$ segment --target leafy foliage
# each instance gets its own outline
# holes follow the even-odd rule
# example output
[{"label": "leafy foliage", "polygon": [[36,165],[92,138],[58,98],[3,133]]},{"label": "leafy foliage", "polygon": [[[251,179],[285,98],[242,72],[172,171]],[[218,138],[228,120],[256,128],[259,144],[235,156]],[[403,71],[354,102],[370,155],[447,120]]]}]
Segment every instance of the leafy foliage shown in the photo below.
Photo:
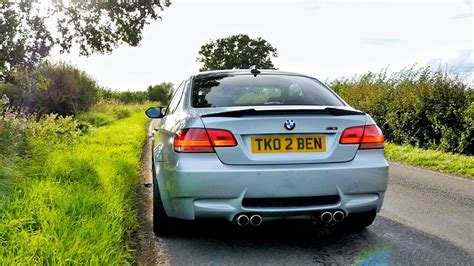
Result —
[{"label": "leafy foliage", "polygon": [[[99,101],[119,102],[125,104],[144,103],[148,101],[159,101],[164,104],[168,102],[173,84],[171,83],[164,83],[149,87],[147,91],[113,91],[101,88],[96,83],[87,73],[73,66],[63,63],[52,64],[45,62],[31,69],[17,69],[12,74],[12,83],[0,84],[0,96],[5,94],[12,108],[19,110],[23,110],[31,113],[35,113],[39,116],[46,114],[53,113],[61,115],[72,115],[87,111],[92,106]],[[2,105],[0,105],[0,116],[2,113]]]},{"label": "leafy foliage", "polygon": [[62,63],[54,64],[44,63],[30,70],[24,69],[19,69],[15,71],[13,75],[12,86],[3,88],[3,92],[10,98],[12,105],[20,109],[25,109],[30,112],[41,114],[55,113],[61,115],[70,115],[85,111],[97,101],[98,88],[96,82],[88,75],[83,71],[78,69],[73,66]]},{"label": "leafy foliage", "polygon": [[45,147],[48,151],[51,146],[63,145],[66,146],[72,144],[80,134],[77,121],[71,116],[59,116],[55,114],[49,114],[42,117],[38,121],[30,119],[28,121],[28,143],[30,150],[38,150],[38,147]]},{"label": "leafy foliage", "polygon": [[38,7],[38,1],[18,1],[0,0],[0,73],[4,73],[19,66],[24,67],[31,67],[38,63],[48,55],[54,43],[53,37],[45,25],[45,19],[47,16],[41,14]]},{"label": "leafy foliage", "polygon": [[151,86],[149,86],[147,90],[149,99],[150,101],[154,101],[159,102],[164,105],[168,104],[170,100],[172,92],[173,84],[174,83],[162,83],[157,85]]},{"label": "leafy foliage", "polygon": [[203,64],[200,71],[227,69],[247,69],[254,65],[263,69],[271,69],[275,68],[272,59],[278,57],[277,49],[272,46],[269,42],[259,37],[253,39],[244,34],[239,34],[211,41],[201,47],[197,61]]},{"label": "leafy foliage", "polygon": [[100,89],[98,97],[100,100],[112,102],[116,101],[124,104],[128,104],[139,103],[139,104],[144,103],[148,101],[157,101],[162,103],[167,104],[170,99],[172,91],[173,85],[174,84],[165,82],[160,84],[148,87],[146,91],[114,91],[106,89]]},{"label": "leafy foliage", "polygon": [[137,103],[143,103],[147,101],[148,101],[149,97],[148,93],[144,91],[114,91],[103,89],[99,92],[99,97],[101,100],[110,101],[115,101],[126,104]]},{"label": "leafy foliage", "polygon": [[466,77],[446,72],[441,69],[421,68],[417,69],[409,68],[389,76],[384,72],[376,74],[370,72],[364,75],[348,80],[335,80],[330,86],[353,107],[368,112],[383,130],[384,134],[389,141],[399,144],[407,144],[418,147],[468,154],[473,154],[474,150],[473,104],[473,89]]},{"label": "leafy foliage", "polygon": [[[7,73],[19,66],[26,67],[34,66],[47,56],[54,45],[58,45],[62,52],[69,52],[74,43],[78,44],[81,55],[89,55],[93,53],[108,53],[122,43],[126,43],[132,46],[136,46],[141,42],[144,26],[151,20],[160,19],[159,13],[165,7],[170,5],[169,0],[139,1],[66,1],[62,0],[52,1],[26,0],[13,1],[7,0],[0,0],[0,72]],[[51,17],[56,20],[56,29],[48,29],[44,20]]]}]

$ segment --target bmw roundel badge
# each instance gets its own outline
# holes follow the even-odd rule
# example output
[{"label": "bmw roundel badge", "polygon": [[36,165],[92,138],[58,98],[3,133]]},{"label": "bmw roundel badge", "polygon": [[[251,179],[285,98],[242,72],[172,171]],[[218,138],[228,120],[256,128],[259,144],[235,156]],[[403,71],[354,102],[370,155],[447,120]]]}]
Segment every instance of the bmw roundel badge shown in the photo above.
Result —
[{"label": "bmw roundel badge", "polygon": [[284,122],[284,127],[288,130],[293,130],[295,128],[296,124],[294,120],[288,119],[290,120],[286,120],[285,124]]}]

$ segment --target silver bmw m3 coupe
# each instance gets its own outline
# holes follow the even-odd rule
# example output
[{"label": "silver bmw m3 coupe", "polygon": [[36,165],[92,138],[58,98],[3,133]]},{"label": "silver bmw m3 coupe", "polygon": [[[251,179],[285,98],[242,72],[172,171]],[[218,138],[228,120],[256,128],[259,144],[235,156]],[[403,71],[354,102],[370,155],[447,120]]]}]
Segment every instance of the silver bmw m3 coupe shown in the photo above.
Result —
[{"label": "silver bmw m3 coupe", "polygon": [[149,118],[161,118],[154,138],[153,151],[154,230],[157,235],[169,235],[174,231],[176,219],[194,220],[202,218],[223,219],[241,226],[258,226],[268,220],[283,218],[309,218],[321,223],[347,225],[359,229],[369,226],[381,208],[388,182],[388,165],[384,155],[384,135],[369,115],[351,107],[330,89],[314,78],[300,74],[270,70],[254,70],[233,70],[201,72],[182,82],[174,92],[168,108],[154,107],[145,111]]}]

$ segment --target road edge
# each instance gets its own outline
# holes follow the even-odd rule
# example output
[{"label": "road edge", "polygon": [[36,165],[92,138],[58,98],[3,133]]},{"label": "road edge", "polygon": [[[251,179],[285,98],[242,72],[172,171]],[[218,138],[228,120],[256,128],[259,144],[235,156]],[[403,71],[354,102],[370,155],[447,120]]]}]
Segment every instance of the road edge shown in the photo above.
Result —
[{"label": "road edge", "polygon": [[149,124],[141,157],[141,171],[139,183],[137,190],[136,206],[137,212],[137,219],[138,227],[133,239],[135,246],[133,253],[137,265],[170,265],[166,252],[166,249],[163,242],[157,237],[155,235],[153,231],[152,218],[153,214],[152,207],[152,170],[151,163],[152,139],[153,119]]}]

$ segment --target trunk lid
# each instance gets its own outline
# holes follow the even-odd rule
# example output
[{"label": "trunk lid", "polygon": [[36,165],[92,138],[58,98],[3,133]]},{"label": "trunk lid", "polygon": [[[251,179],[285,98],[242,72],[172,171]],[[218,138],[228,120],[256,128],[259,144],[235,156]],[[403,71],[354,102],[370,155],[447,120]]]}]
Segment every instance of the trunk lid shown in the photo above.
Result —
[{"label": "trunk lid", "polygon": [[[233,133],[238,143],[236,147],[215,148],[216,154],[223,163],[235,165],[270,164],[332,163],[351,161],[354,157],[360,145],[343,145],[339,144],[340,137],[345,128],[365,125],[367,116],[363,113],[348,107],[335,108],[320,106],[295,106],[279,107],[272,106],[270,107],[240,108],[226,108],[222,110],[212,110],[200,115],[205,128],[212,128],[229,130]],[[282,147],[278,150],[275,145],[266,147],[272,141],[273,145],[276,137],[286,144],[279,146],[288,146],[293,143],[289,148],[296,148],[297,142],[308,147],[317,147],[319,151],[304,151],[286,150]],[[295,127],[291,131],[284,127],[287,120],[293,120]],[[257,149],[257,144],[261,145],[262,150]]]}]

